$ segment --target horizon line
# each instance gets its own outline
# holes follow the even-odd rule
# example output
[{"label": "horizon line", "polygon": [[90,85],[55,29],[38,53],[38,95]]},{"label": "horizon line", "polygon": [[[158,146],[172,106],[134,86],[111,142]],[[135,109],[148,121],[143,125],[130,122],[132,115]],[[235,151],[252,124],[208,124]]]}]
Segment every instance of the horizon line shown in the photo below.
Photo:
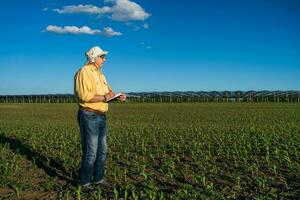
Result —
[{"label": "horizon line", "polygon": [[[147,92],[143,91],[139,92],[124,92],[125,94],[136,93],[175,93],[184,93],[189,92],[193,93],[206,92],[204,93],[217,92],[221,93],[224,92],[228,92],[232,93],[237,92],[244,92],[242,93],[249,92],[293,92],[300,93],[300,90],[199,90],[197,91],[187,90],[182,91],[184,90],[179,91],[179,90],[177,91],[151,91]],[[43,95],[41,96],[48,95],[74,95],[74,93],[44,93],[42,94],[0,94],[0,96],[34,96]]]}]

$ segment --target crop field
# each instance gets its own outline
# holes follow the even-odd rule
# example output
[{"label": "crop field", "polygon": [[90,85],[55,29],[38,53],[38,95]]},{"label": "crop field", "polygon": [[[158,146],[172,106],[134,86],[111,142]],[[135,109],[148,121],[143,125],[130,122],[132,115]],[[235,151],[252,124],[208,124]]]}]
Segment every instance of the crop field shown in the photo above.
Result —
[{"label": "crop field", "polygon": [[100,187],[95,187],[94,193],[84,193],[78,183],[78,171],[81,159],[81,150],[79,128],[76,120],[77,104],[31,104],[0,104],[0,199],[147,199],[297,199],[300,195],[300,104],[284,103],[146,103],[111,103],[108,117],[108,156],[106,166],[106,177],[114,184],[114,189],[110,191]]}]

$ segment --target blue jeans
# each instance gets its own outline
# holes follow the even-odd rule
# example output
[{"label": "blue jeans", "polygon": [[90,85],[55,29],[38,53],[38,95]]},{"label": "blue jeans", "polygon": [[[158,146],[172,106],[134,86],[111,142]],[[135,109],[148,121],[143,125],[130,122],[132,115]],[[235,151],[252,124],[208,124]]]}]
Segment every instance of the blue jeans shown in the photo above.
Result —
[{"label": "blue jeans", "polygon": [[82,147],[82,159],[80,172],[81,180],[81,184],[84,185],[91,183],[91,181],[96,182],[102,180],[104,177],[104,169],[107,153],[107,135],[106,120],[106,116],[97,114],[93,112],[80,110],[78,112],[78,120],[80,128],[81,141]]}]

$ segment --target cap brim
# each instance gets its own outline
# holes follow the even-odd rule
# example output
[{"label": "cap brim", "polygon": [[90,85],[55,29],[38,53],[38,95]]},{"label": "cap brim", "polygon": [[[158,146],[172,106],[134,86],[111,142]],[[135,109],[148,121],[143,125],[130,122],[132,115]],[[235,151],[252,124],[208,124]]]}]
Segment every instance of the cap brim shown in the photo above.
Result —
[{"label": "cap brim", "polygon": [[103,51],[103,55],[107,55],[108,53],[108,51]]}]

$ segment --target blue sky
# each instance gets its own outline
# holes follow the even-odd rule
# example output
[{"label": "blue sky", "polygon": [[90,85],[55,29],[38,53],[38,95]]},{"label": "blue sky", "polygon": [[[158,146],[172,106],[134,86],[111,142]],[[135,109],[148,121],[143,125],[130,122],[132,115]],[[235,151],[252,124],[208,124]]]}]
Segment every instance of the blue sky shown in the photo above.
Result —
[{"label": "blue sky", "polygon": [[300,1],[294,0],[251,0],[247,1],[219,0],[206,1],[196,0],[181,1],[163,0],[95,0],[91,1],[37,0],[20,1],[11,0],[1,3],[0,14],[1,20],[0,45],[0,95],[11,94],[40,94],[73,93],[73,76],[85,61],[84,53],[91,47],[97,45],[109,52],[103,71],[111,85],[116,92],[162,91],[263,90],[300,90]]}]

